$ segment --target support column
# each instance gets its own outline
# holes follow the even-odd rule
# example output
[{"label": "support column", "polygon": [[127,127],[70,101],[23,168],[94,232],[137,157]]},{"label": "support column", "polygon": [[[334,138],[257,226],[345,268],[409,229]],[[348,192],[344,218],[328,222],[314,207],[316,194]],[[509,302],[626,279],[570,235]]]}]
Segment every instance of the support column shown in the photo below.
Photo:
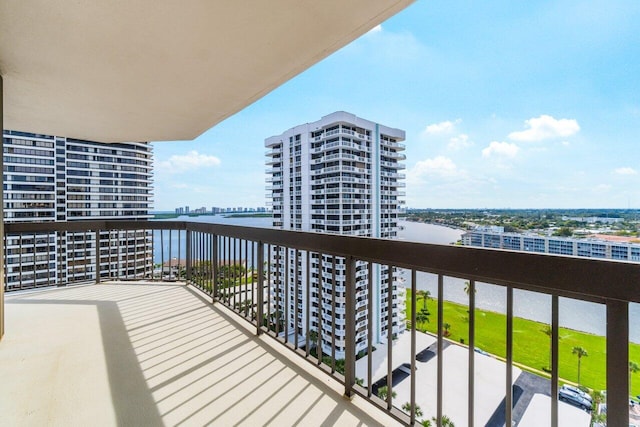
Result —
[{"label": "support column", "polygon": [[[4,214],[3,210],[4,200],[4,194],[2,194],[0,205],[0,243],[1,247],[0,256],[0,341],[4,334],[4,288],[5,284],[4,264],[5,245],[4,240]],[[4,136],[3,114],[3,80],[0,74],[0,155],[0,171],[3,171],[3,154],[2,156]]]},{"label": "support column", "polygon": [[629,403],[628,399],[629,393],[629,312],[628,301],[608,300],[606,304],[607,328],[606,344],[607,350],[606,382],[607,388],[607,425],[612,426],[627,426],[629,419]]}]

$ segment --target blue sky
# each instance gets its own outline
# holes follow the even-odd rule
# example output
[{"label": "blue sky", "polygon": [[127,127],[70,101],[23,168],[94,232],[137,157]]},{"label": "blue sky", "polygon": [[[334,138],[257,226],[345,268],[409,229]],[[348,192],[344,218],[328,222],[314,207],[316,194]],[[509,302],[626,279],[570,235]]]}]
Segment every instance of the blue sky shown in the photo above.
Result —
[{"label": "blue sky", "polygon": [[471,2],[420,1],[191,142],[155,143],[155,209],[172,210],[178,206],[202,207],[265,206],[264,138],[340,109],[406,131],[407,206],[425,208],[640,208],[640,1],[583,1]]}]

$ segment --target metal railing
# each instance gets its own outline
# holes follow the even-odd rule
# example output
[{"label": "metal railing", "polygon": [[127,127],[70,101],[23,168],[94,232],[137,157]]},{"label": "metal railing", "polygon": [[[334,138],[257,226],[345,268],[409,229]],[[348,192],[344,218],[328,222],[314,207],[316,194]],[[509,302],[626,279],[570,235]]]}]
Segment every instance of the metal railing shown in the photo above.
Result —
[{"label": "metal railing", "polygon": [[[433,349],[436,357],[435,408],[428,408],[440,424],[443,417],[443,351],[448,343],[444,335],[444,297],[447,277],[468,280],[468,376],[466,384],[467,414],[466,425],[475,426],[476,386],[475,332],[477,327],[475,286],[480,282],[497,285],[506,291],[504,424],[512,425],[514,401],[513,385],[514,289],[551,295],[551,357],[550,370],[551,426],[558,426],[559,354],[559,301],[561,297],[604,304],[606,308],[606,375],[608,426],[628,424],[629,356],[629,303],[640,303],[640,264],[465,247],[446,246],[397,241],[181,221],[79,221],[59,223],[5,224],[6,290],[116,279],[185,280],[255,325],[257,334],[267,334],[344,383],[346,396],[361,395],[405,424],[414,424],[418,417],[416,395],[426,393],[416,384],[417,331],[417,274],[429,273],[437,277],[437,333]],[[398,368],[393,345],[402,334],[410,341],[408,362],[409,394],[403,409],[394,398]],[[411,318],[403,320],[401,309],[403,303],[398,286],[403,273],[411,296]],[[386,367],[381,376],[374,373],[373,353],[378,350],[386,353]],[[357,377],[357,364],[365,366],[362,377]],[[403,333],[405,320],[414,326]],[[45,252],[50,258],[42,263]]]}]

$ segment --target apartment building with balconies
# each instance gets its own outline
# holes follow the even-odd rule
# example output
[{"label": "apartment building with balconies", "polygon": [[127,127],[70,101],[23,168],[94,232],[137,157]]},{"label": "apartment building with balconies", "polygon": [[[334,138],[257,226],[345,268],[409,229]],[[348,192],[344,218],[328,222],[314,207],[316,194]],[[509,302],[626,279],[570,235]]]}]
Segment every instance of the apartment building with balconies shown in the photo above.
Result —
[{"label": "apartment building with balconies", "polygon": [[[149,219],[152,206],[152,149],[148,143],[130,143],[106,144],[69,138],[6,130],[3,141],[4,179],[4,215],[6,223],[70,221],[97,219]],[[95,280],[96,237],[66,232],[57,240],[54,233],[35,234],[31,236],[7,236],[7,290],[46,286],[84,279]],[[136,277],[147,271],[152,260],[148,232],[111,233],[106,231],[100,237],[102,273],[104,277],[115,273]],[[124,252],[117,249],[125,246],[133,251]]]},{"label": "apartment building with balconies", "polygon": [[636,262],[640,261],[640,244],[632,241],[620,241],[589,237],[583,238],[548,236],[531,233],[522,233],[476,230],[466,232],[462,236],[462,245],[487,248],[512,250],[582,257],[630,261]]},{"label": "apartment building with balconies", "polygon": [[[297,126],[265,140],[267,161],[268,193],[273,209],[273,226],[279,229],[392,239],[398,235],[398,214],[401,209],[405,175],[400,172],[403,168],[405,132],[367,120],[346,112],[336,112],[323,117],[318,121]],[[345,349],[345,332],[344,328],[346,265],[345,259],[310,254],[307,262],[301,254],[279,252],[274,254],[272,266],[275,283],[272,309],[284,318],[291,334],[306,335],[308,329],[320,334],[324,353],[343,357]],[[373,317],[375,342],[386,342],[390,315],[393,336],[403,332],[405,327],[402,311],[404,304],[403,288],[398,287],[398,270],[378,265],[371,266],[359,261],[356,265],[356,352],[364,351],[367,346],[367,316]],[[309,321],[301,307],[308,297],[311,302]],[[300,285],[308,273],[311,281],[308,293]],[[368,286],[373,286],[371,311],[366,291]],[[393,286],[393,301],[388,301],[387,286]],[[369,280],[369,267],[372,271]]]}]

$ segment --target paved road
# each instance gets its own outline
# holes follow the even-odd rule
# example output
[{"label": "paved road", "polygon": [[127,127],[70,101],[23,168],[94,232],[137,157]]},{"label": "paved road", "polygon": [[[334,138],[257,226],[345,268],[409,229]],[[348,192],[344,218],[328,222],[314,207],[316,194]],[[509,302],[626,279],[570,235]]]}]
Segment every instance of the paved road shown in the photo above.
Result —
[{"label": "paved road", "polygon": [[[514,405],[512,413],[512,417],[515,426],[519,423],[534,395],[535,394],[541,394],[546,396],[550,396],[551,387],[550,380],[537,376],[528,372],[523,371],[518,377],[514,383],[513,388],[513,397]],[[485,427],[503,427],[505,424],[505,400],[503,400],[487,423]]]}]

